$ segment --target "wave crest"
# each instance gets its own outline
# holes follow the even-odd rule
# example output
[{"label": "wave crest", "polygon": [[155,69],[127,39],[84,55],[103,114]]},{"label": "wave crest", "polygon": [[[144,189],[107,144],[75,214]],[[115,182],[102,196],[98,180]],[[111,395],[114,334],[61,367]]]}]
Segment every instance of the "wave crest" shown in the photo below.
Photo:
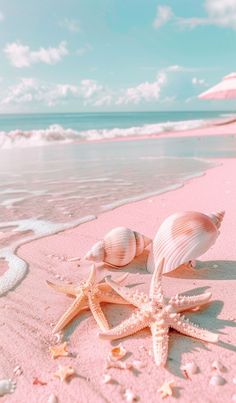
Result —
[{"label": "wave crest", "polygon": [[57,124],[51,125],[46,129],[42,129],[25,131],[18,129],[7,132],[3,131],[0,132],[0,149],[20,148],[42,146],[57,143],[70,143],[83,140],[84,141],[88,141],[108,139],[112,139],[122,137],[126,137],[148,135],[155,135],[170,131],[180,131],[197,128],[203,125],[203,120],[190,120],[192,121],[169,122],[124,128],[102,129],[95,129],[83,131],[79,131],[69,128],[64,128]]}]

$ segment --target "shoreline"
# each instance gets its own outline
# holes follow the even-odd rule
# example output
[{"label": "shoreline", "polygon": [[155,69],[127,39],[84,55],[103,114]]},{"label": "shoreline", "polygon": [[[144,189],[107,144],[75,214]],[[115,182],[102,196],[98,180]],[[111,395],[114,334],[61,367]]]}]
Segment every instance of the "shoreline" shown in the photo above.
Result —
[{"label": "shoreline", "polygon": [[[235,159],[216,159],[223,164],[207,171],[205,175],[189,181],[181,188],[136,202],[130,203],[101,214],[94,220],[52,236],[43,238],[21,246],[17,253],[20,257],[29,261],[29,273],[22,283],[6,297],[0,298],[3,328],[2,349],[3,353],[0,377],[11,377],[14,366],[18,364],[22,366],[24,373],[18,380],[17,388],[14,394],[3,397],[3,401],[19,403],[28,398],[32,403],[47,401],[47,397],[53,392],[59,396],[59,401],[68,402],[76,399],[78,387],[81,391],[82,403],[94,400],[101,402],[121,402],[119,385],[101,385],[101,378],[104,371],[105,359],[110,348],[110,342],[100,341],[97,337],[98,329],[90,313],[83,314],[80,319],[75,320],[66,333],[70,341],[70,349],[78,354],[77,358],[64,357],[55,361],[50,358],[48,351],[51,338],[51,330],[50,323],[55,321],[69,305],[70,301],[66,296],[60,295],[47,288],[45,280],[53,280],[58,275],[69,281],[76,282],[87,276],[89,264],[81,264],[79,268],[76,263],[67,260],[76,256],[82,257],[95,242],[99,239],[112,227],[124,225],[152,237],[164,218],[177,210],[196,210],[204,212],[226,209],[226,213],[221,230],[221,234],[216,243],[200,260],[209,262],[210,269],[205,268],[203,262],[197,272],[176,272],[163,278],[164,288],[168,295],[198,288],[200,293],[210,286],[213,296],[209,306],[191,315],[192,321],[220,333],[221,341],[219,345],[206,344],[174,332],[170,334],[171,342],[167,369],[157,369],[147,351],[151,348],[151,338],[147,329],[132,337],[122,339],[122,343],[132,355],[133,359],[141,359],[146,367],[140,370],[138,383],[135,375],[130,371],[109,370],[113,378],[126,387],[131,388],[140,397],[140,401],[154,402],[160,396],[156,391],[166,379],[175,378],[176,387],[180,388],[178,401],[183,402],[191,401],[191,396],[197,402],[203,402],[213,398],[215,403],[222,401],[217,388],[208,384],[211,373],[210,363],[219,358],[229,370],[223,376],[227,379],[227,383],[220,387],[225,399],[230,401],[234,390],[233,382],[235,357],[232,353],[236,348],[232,344],[236,342],[232,326],[235,326],[233,309],[234,285],[232,280],[236,280],[236,256],[233,235],[236,230],[236,221],[233,208],[236,192],[233,185],[234,177]],[[125,271],[131,272],[125,284],[144,283],[138,287],[147,290],[150,277],[143,269],[145,262],[146,254],[132,262]],[[59,364],[72,365],[77,369],[79,377],[71,380],[70,384],[61,383],[52,377]],[[104,310],[111,324],[117,324],[130,312],[131,308],[108,305]],[[200,373],[194,376],[190,385],[179,369],[181,363],[195,360],[200,368]],[[39,388],[32,386],[32,376],[37,376],[49,385]],[[117,276],[125,270],[102,270],[98,271],[100,277],[110,274]],[[34,357],[30,362],[26,357],[31,353]],[[206,395],[201,401],[203,389]]]}]

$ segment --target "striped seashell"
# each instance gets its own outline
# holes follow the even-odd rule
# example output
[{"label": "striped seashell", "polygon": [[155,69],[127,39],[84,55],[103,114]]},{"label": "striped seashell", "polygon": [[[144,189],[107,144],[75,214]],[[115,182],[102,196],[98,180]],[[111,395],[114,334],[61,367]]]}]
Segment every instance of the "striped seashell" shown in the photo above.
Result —
[{"label": "striped seashell", "polygon": [[161,225],[153,241],[153,244],[147,262],[147,270],[152,273],[158,261],[164,257],[165,257],[163,272],[164,273],[174,270],[182,264],[186,264],[190,261],[204,254],[215,242],[219,234],[219,228],[224,216],[224,212],[222,211],[206,215],[202,213],[193,211],[185,211],[187,212],[176,213],[168,217]]},{"label": "striped seashell", "polygon": [[107,263],[112,266],[121,267],[126,265],[132,261],[134,257],[140,255],[144,250],[152,241],[152,240],[145,236],[137,232],[125,227],[116,227],[109,232],[105,235],[104,239],[96,243],[86,255],[85,259],[97,262],[103,262]]}]

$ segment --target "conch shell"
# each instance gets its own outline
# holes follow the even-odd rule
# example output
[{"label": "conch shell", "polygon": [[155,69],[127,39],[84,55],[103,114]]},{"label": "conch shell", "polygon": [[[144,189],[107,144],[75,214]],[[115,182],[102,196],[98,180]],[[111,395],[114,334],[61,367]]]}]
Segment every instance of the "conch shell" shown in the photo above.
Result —
[{"label": "conch shell", "polygon": [[103,262],[107,263],[112,266],[121,267],[126,265],[132,261],[134,257],[140,255],[144,250],[152,241],[152,240],[145,236],[137,232],[125,227],[116,227],[109,232],[105,235],[104,239],[96,243],[86,255],[84,259],[91,260],[97,262]]},{"label": "conch shell", "polygon": [[148,272],[153,272],[158,261],[165,257],[163,272],[164,273],[174,270],[182,264],[186,264],[191,260],[203,255],[215,242],[219,234],[219,228],[223,219],[225,212],[222,211],[206,215],[202,213],[193,211],[185,211],[187,212],[176,213],[168,217],[161,225],[153,241],[153,244],[149,256],[148,255],[147,268]]}]

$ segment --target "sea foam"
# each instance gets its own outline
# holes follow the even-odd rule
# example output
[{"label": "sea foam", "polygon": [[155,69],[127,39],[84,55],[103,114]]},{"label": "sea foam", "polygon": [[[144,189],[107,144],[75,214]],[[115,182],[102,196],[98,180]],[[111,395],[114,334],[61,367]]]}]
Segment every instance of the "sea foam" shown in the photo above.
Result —
[{"label": "sea foam", "polygon": [[149,135],[156,135],[170,131],[182,131],[197,128],[202,126],[204,122],[203,120],[188,120],[190,121],[169,122],[139,126],[135,126],[127,128],[98,129],[94,129],[82,131],[78,131],[70,128],[65,128],[57,124],[51,125],[45,129],[41,129],[25,131],[20,129],[14,130],[8,132],[4,131],[0,131],[0,149],[22,148],[29,147],[33,147],[49,145],[57,143],[71,143],[79,141],[89,141],[127,137]]}]

